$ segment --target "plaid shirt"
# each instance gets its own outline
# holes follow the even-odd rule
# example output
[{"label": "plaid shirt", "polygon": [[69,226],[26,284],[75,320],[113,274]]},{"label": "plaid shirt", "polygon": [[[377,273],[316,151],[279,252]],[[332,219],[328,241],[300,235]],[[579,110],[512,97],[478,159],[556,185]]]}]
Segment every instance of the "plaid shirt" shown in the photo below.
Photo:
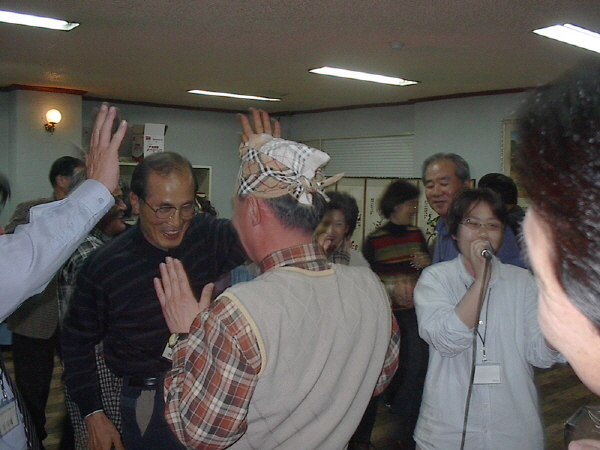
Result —
[{"label": "plaid shirt", "polygon": [[[247,428],[246,419],[249,404],[257,382],[262,362],[256,336],[244,315],[226,293],[195,319],[187,339],[180,340],[176,345],[173,357],[173,369],[167,373],[165,380],[166,417],[180,440],[190,448],[203,449],[221,449],[230,446],[244,434]],[[329,269],[325,255],[316,244],[308,244],[275,252],[263,260],[260,265],[261,273],[276,267],[290,266],[313,271],[320,271]],[[375,396],[386,387],[396,369],[398,360],[399,336],[397,323],[393,320],[392,335],[384,366],[375,391]]]},{"label": "plaid shirt", "polygon": [[88,235],[58,272],[57,288],[59,317],[60,322],[62,322],[75,287],[75,281],[78,273],[87,257],[95,250],[111,239],[98,228],[94,227]]}]

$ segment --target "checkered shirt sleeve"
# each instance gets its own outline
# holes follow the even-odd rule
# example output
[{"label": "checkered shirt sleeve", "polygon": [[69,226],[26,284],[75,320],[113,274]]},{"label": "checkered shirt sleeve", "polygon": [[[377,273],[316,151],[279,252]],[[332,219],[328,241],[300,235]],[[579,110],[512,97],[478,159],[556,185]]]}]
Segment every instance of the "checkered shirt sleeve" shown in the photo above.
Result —
[{"label": "checkered shirt sleeve", "polygon": [[173,359],[173,369],[166,375],[165,384],[166,418],[179,439],[189,448],[210,450],[226,448],[238,440],[245,432],[247,427],[246,420],[248,406],[258,379],[257,375],[261,367],[261,357],[256,337],[244,315],[229,298],[222,296],[194,320],[189,336],[176,344]]},{"label": "checkered shirt sleeve", "polygon": [[95,228],[79,246],[58,272],[57,285],[57,291],[59,315],[61,323],[66,313],[67,309],[75,288],[75,280],[84,262],[91,253],[105,242],[96,234],[94,234]]},{"label": "checkered shirt sleeve", "polygon": [[399,361],[400,337],[399,327],[395,318],[392,313],[391,317],[392,321],[392,331],[390,341],[386,355],[383,368],[377,383],[373,396],[380,395],[390,382],[398,367]]}]

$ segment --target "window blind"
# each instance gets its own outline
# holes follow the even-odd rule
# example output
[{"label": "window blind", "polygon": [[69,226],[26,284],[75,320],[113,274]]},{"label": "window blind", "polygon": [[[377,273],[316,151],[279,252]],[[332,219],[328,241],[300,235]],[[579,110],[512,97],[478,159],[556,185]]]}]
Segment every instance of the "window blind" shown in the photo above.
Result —
[{"label": "window blind", "polygon": [[403,135],[363,138],[321,139],[321,149],[330,155],[331,159],[325,168],[325,176],[331,176],[344,171],[346,177],[414,177],[414,157],[413,152],[414,134],[405,134]]}]

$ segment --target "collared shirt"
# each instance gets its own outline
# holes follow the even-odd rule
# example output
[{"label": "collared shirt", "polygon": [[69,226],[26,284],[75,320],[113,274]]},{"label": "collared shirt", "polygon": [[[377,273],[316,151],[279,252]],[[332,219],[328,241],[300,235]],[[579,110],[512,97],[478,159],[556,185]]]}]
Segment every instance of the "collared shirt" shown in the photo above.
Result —
[{"label": "collared shirt", "polygon": [[[448,230],[444,219],[440,217],[435,227],[437,234],[435,245],[433,260],[433,264],[444,261],[448,261],[457,257],[459,252]],[[510,264],[527,269],[527,267],[521,255],[519,247],[517,244],[515,236],[509,227],[505,227],[501,246],[497,253],[497,256],[503,264]]]},{"label": "collared shirt", "polygon": [[[473,386],[468,419],[465,450],[541,450],[543,446],[543,431],[539,416],[532,366],[549,367],[556,362],[564,362],[562,355],[548,348],[537,321],[537,289],[532,275],[526,270],[502,263],[494,256],[492,266],[492,274],[480,317],[477,341],[476,364],[484,363],[483,341],[488,364],[499,365],[502,382],[494,384],[477,384]],[[463,265],[462,255],[454,260],[433,265],[425,269],[416,286],[414,295],[420,335],[430,346],[429,367],[415,437],[418,444],[423,450],[442,450],[460,447],[464,416],[472,362],[473,332],[457,316],[455,308],[474,281]]]},{"label": "collared shirt", "polygon": [[365,267],[370,267],[369,262],[365,258],[362,253],[352,248],[349,240],[345,239],[332,254],[328,257],[328,261],[334,263],[352,266]]},{"label": "collared shirt", "polygon": [[59,317],[60,322],[65,316],[67,308],[75,287],[76,277],[83,263],[92,252],[110,240],[110,236],[103,233],[99,228],[95,227],[88,235],[59,271],[58,273],[57,286]]},{"label": "collared shirt", "polygon": [[42,291],[62,264],[73,252],[100,218],[104,216],[114,203],[113,197],[103,184],[95,180],[86,180],[81,186],[65,199],[30,208],[30,223],[18,226],[13,234],[0,235],[0,317],[3,321],[22,301]]},{"label": "collared shirt", "polygon": [[[257,338],[244,314],[227,295],[227,290],[221,297],[195,319],[188,338],[176,344],[173,360],[173,370],[165,377],[166,418],[180,439],[193,448],[212,449],[226,448],[238,440],[246,430],[246,418],[250,401],[257,383],[262,361]],[[322,249],[317,244],[308,244],[277,251],[267,256],[259,265],[261,273],[284,266],[313,271],[324,271],[330,268]],[[388,384],[396,369],[399,344],[398,324],[393,319],[391,339],[383,369],[377,384],[374,395],[378,395]],[[198,437],[190,442],[190,436]]]}]

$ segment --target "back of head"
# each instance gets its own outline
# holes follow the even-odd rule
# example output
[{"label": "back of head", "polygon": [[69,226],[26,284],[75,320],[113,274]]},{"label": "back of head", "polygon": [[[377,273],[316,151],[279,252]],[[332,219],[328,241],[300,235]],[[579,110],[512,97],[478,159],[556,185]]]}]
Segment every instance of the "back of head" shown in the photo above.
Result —
[{"label": "back of head", "polygon": [[458,236],[458,227],[463,220],[476,205],[481,202],[487,203],[495,216],[502,224],[506,224],[506,213],[503,202],[497,193],[487,188],[479,188],[475,189],[462,189],[456,194],[451,204],[448,212],[447,221],[448,230],[451,236]]},{"label": "back of head", "polygon": [[391,182],[386,189],[379,203],[379,208],[383,216],[387,219],[389,219],[397,206],[407,201],[413,200],[419,197],[420,191],[414,184],[405,180],[399,180]]},{"label": "back of head", "polygon": [[57,184],[56,179],[59,176],[69,177],[69,178],[73,176],[76,169],[80,167],[86,167],[83,161],[77,158],[70,156],[64,156],[57,159],[52,165],[49,174],[49,179],[52,186],[56,187]]},{"label": "back of head", "polygon": [[312,205],[301,204],[295,198],[290,195],[283,196],[265,200],[283,227],[292,230],[297,230],[312,234],[315,229],[322,219],[325,211],[326,202],[324,198],[321,194],[317,193],[313,195]]},{"label": "back of head", "polygon": [[446,159],[454,162],[456,169],[456,175],[463,183],[471,179],[470,173],[470,169],[468,163],[460,156],[456,154],[452,153],[438,153],[429,157],[423,162],[422,169],[422,180],[425,184],[426,180],[426,172],[428,167],[432,164],[438,161]]},{"label": "back of head", "polygon": [[532,96],[519,114],[518,126],[520,143],[516,156],[516,169],[519,175],[519,181],[530,200],[530,204],[547,224],[551,234],[549,241],[554,245],[554,268],[557,277],[570,299],[596,326],[600,328],[600,228],[600,102],[600,62],[594,61],[569,72],[548,86],[541,88]]},{"label": "back of head", "polygon": [[478,187],[481,188],[488,188],[499,194],[505,205],[515,205],[518,201],[518,191],[516,183],[509,177],[500,173],[490,173],[485,175],[479,180]]},{"label": "back of head", "polygon": [[191,163],[185,157],[173,152],[158,152],[145,157],[136,167],[132,175],[130,190],[134,194],[141,199],[145,199],[147,194],[147,181],[150,173],[156,173],[162,176],[167,176],[173,172],[188,173],[193,177],[194,187],[194,192],[198,192],[198,183],[193,171]]},{"label": "back of head", "polygon": [[354,197],[346,193],[331,191],[333,192],[327,192],[327,196],[329,197],[329,201],[326,205],[325,212],[333,211],[337,210],[342,212],[348,229],[345,235],[347,237],[351,236],[356,228],[359,212],[358,205]]},{"label": "back of head", "polygon": [[236,190],[239,199],[243,199],[249,195],[265,199],[277,219],[283,227],[311,235],[323,217],[325,207],[324,188],[336,182],[343,174],[327,179],[323,176],[322,168],[330,159],[326,153],[299,143],[269,136],[252,134],[249,141],[240,146],[241,165],[238,175]]}]

